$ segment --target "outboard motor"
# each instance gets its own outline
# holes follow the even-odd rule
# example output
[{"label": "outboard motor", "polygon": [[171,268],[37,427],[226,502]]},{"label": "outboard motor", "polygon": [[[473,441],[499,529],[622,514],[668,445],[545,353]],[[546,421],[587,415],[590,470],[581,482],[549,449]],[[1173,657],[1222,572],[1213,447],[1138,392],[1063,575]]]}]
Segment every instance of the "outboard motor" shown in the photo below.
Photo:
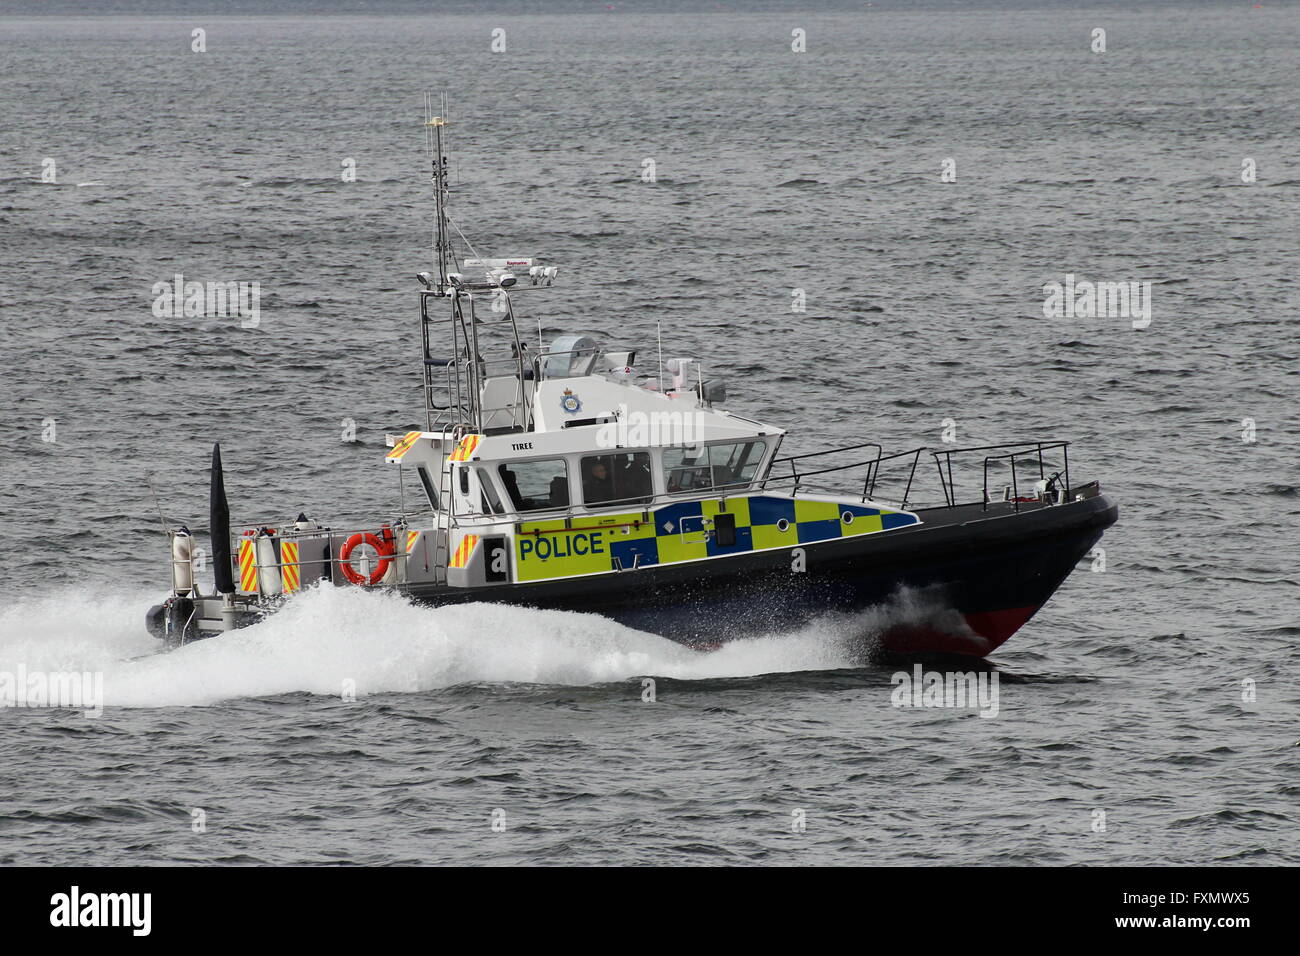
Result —
[{"label": "outboard motor", "polygon": [[151,606],[147,612],[145,618],[146,629],[149,634],[159,640],[166,640],[166,627],[167,607],[163,604]]},{"label": "outboard motor", "polygon": [[165,603],[165,631],[163,639],[168,649],[177,648],[198,639],[197,609],[194,601],[187,597],[174,596]]}]

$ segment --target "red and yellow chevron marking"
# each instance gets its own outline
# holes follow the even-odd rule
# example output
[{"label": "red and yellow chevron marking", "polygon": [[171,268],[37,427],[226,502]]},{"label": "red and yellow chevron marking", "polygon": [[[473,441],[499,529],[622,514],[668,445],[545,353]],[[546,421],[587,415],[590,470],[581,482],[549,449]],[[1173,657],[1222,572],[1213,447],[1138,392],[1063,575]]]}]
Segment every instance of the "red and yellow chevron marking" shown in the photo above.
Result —
[{"label": "red and yellow chevron marking", "polygon": [[258,588],[258,580],[255,547],[255,539],[246,537],[239,540],[240,591],[254,594]]},{"label": "red and yellow chevron marking", "polygon": [[419,532],[413,531],[408,531],[407,536],[405,549],[407,553],[410,553],[413,549],[419,537]]},{"label": "red and yellow chevron marking", "polygon": [[449,565],[452,568],[462,568],[466,567],[479,540],[479,535],[467,534],[462,539],[455,552]]},{"label": "red and yellow chevron marking", "polygon": [[453,462],[459,462],[468,461],[480,443],[482,436],[476,434],[472,434],[464,437],[459,443],[453,453],[449,456],[449,460]]},{"label": "red and yellow chevron marking", "polygon": [[386,456],[386,460],[400,460],[411,448],[421,436],[421,432],[417,431],[412,431],[405,434],[403,437]]},{"label": "red and yellow chevron marking", "polygon": [[281,541],[282,584],[284,593],[291,593],[297,591],[300,586],[300,578],[298,562],[299,548],[297,542],[287,541]]}]

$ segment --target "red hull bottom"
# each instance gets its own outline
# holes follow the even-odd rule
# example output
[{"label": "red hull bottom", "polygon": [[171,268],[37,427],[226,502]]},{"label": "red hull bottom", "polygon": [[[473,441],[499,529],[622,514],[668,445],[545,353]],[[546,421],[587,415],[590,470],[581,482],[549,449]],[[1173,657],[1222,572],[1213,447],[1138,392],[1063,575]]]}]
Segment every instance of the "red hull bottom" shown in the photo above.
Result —
[{"label": "red hull bottom", "polygon": [[893,626],[881,636],[880,649],[887,653],[904,655],[917,654],[948,654],[984,656],[990,653],[1006,641],[1039,610],[1038,605],[992,611],[967,613],[961,616],[966,628],[943,628],[933,625],[902,624]]}]

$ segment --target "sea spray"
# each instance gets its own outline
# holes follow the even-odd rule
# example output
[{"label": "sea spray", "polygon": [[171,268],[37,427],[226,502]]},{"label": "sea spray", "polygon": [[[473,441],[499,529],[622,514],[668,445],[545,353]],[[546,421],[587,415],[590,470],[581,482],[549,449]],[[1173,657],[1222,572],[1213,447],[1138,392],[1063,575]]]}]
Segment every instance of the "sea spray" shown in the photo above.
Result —
[{"label": "sea spray", "polygon": [[103,703],[109,707],[196,706],[231,699],[302,693],[356,700],[378,693],[420,693],[467,683],[523,683],[574,686],[619,682],[646,675],[689,680],[856,667],[864,664],[875,635],[895,621],[920,619],[940,612],[915,595],[902,594],[894,604],[856,614],[828,614],[788,633],[741,638],[711,650],[695,650],[659,636],[631,629],[598,615],[480,603],[434,607],[415,604],[400,594],[324,585],[300,594],[262,622],[169,652],[144,632],[143,611],[156,595],[134,592],[83,593],[71,590],[20,601],[0,616],[0,669],[13,670],[18,664],[54,670],[103,672]]}]

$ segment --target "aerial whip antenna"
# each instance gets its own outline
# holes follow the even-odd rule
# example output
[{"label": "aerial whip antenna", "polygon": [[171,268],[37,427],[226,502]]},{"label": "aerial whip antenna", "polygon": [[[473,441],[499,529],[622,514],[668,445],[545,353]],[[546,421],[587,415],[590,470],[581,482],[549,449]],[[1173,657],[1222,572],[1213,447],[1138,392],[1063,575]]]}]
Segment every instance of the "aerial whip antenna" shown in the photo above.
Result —
[{"label": "aerial whip antenna", "polygon": [[661,321],[656,318],[656,332],[657,336],[659,365],[658,382],[659,389],[661,393],[664,391],[663,382],[663,353],[662,344]]},{"label": "aerial whip antenna", "polygon": [[165,535],[168,529],[166,523],[154,485],[152,471],[146,475],[148,485],[152,495],[156,510],[157,510],[162,530]]}]

